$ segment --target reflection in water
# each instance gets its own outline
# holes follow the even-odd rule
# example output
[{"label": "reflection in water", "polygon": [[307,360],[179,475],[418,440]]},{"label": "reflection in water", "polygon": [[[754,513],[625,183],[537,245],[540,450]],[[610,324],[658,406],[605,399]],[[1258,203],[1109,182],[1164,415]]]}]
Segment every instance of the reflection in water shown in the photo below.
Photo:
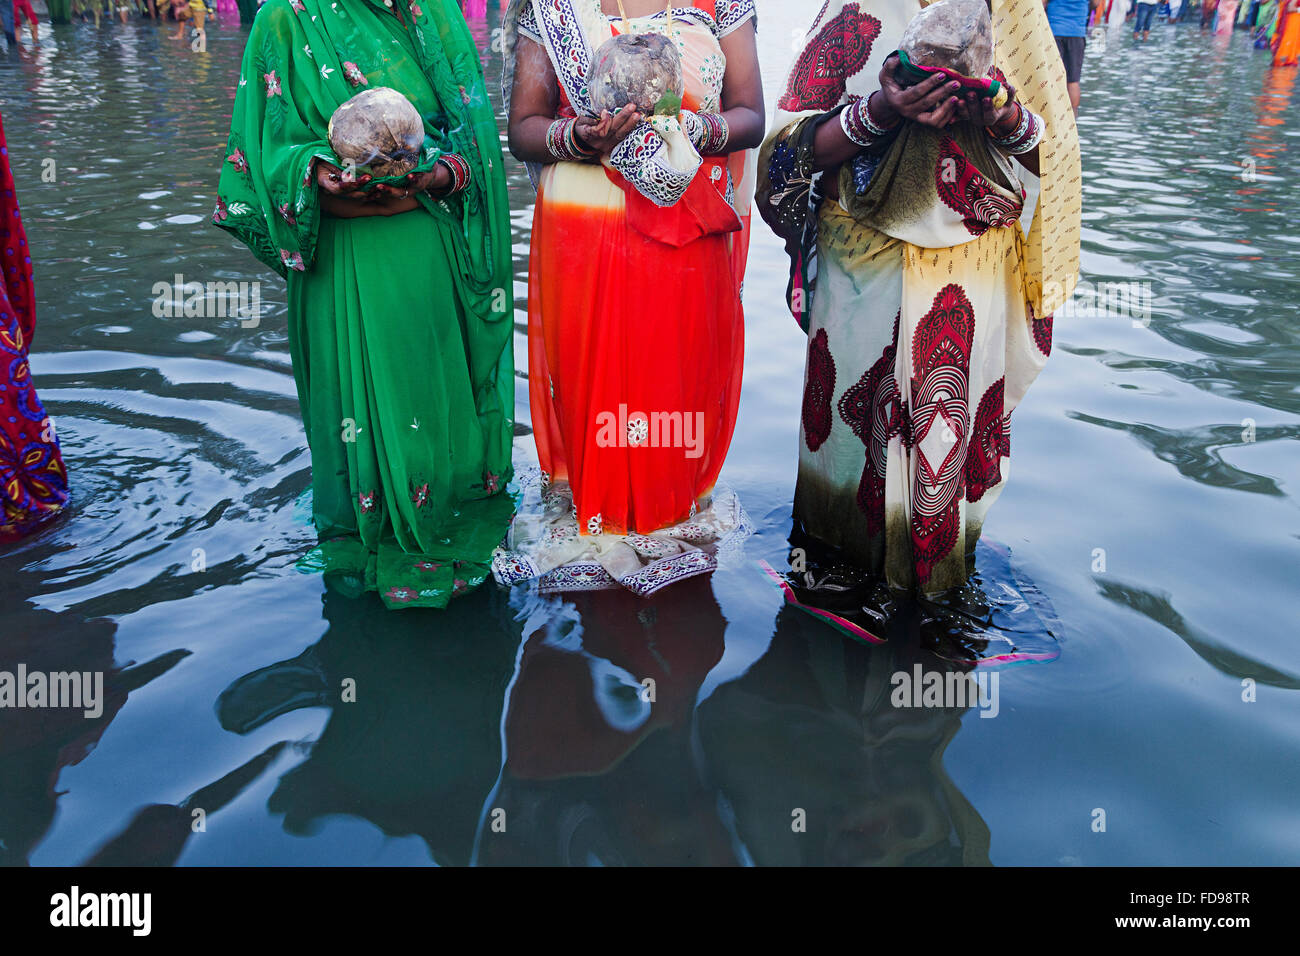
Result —
[{"label": "reflection in water", "polygon": [[434,860],[446,866],[468,863],[480,809],[500,767],[500,717],[503,696],[519,640],[501,592],[485,588],[453,602],[446,611],[385,613],[377,599],[350,599],[330,590],[324,597],[324,616],[330,627],[321,640],[294,658],[266,666],[241,677],[222,692],[216,708],[222,727],[243,735],[288,712],[305,707],[329,707],[328,722],[303,761],[283,775],[269,801],[268,810],[283,817],[286,832],[309,836],[329,815],[346,814],[369,820],[388,836],[417,835],[425,841]]},{"label": "reflection in water", "polygon": [[1199,657],[1218,670],[1235,678],[1249,678],[1262,684],[1295,690],[1300,688],[1300,677],[1277,669],[1243,654],[1226,645],[1219,639],[1196,628],[1175,610],[1167,594],[1159,594],[1121,581],[1098,579],[1097,586],[1099,593],[1108,600],[1131,609],[1155,622],[1181,638]]},{"label": "reflection in water", "polygon": [[984,823],[943,771],[942,753],[959,728],[965,706],[902,708],[891,703],[892,675],[919,665],[926,674],[966,674],[971,666],[939,659],[896,631],[885,645],[868,648],[792,608],[781,610],[768,652],[741,677],[719,687],[696,707],[704,678],[723,656],[725,622],[706,580],[684,582],[689,602],[597,592],[561,601],[524,597],[525,639],[504,719],[506,755],[500,782],[487,802],[479,830],[477,862],[580,865],[781,864],[988,864],[989,835]]},{"label": "reflection in water", "polygon": [[[770,649],[743,677],[719,688],[699,709],[699,740],[707,774],[749,857],[758,865],[988,865],[990,834],[983,820],[949,778],[943,766],[943,753],[961,726],[962,707],[893,707],[891,676],[897,672],[962,673],[966,667],[943,660],[896,638],[878,647],[828,638],[825,628],[794,609],[782,610]],[[792,814],[803,810],[807,832],[795,830]]]},{"label": "reflection in water", "polygon": [[[572,595],[568,601],[525,599],[527,637],[511,689],[504,725],[506,755],[499,785],[488,801],[478,840],[477,862],[482,864],[723,865],[736,862],[731,840],[697,771],[693,735],[695,699],[707,674],[722,656],[725,622],[707,579],[690,579],[646,600],[619,591]],[[494,810],[505,810],[506,831],[493,828]]]},{"label": "reflection in water", "polygon": [[[486,589],[437,614],[374,615],[371,600],[325,595],[326,635],[296,657],[249,672],[224,690],[216,707],[223,728],[243,735],[301,707],[328,707],[329,719],[301,762],[282,776],[267,806],[291,834],[311,835],[327,815],[345,814],[369,820],[390,836],[418,835],[442,865],[676,865],[988,862],[988,830],[942,769],[942,756],[968,705],[897,708],[890,703],[891,675],[920,665],[925,673],[966,673],[971,665],[942,660],[896,633],[884,647],[864,648],[788,608],[779,614],[770,648],[748,672],[697,701],[707,676],[723,657],[726,622],[706,579],[683,582],[687,600],[603,592],[548,599],[521,587],[514,592],[515,617],[499,592]],[[151,808],[142,826],[165,828],[198,800],[193,796],[178,808]],[[807,833],[791,829],[793,809],[806,812]],[[270,758],[253,768],[231,776],[254,776]]]},{"label": "reflection in water", "polygon": [[[187,797],[179,805],[155,804],[140,808],[123,831],[114,837],[85,862],[85,866],[162,866],[176,864],[193,832],[206,832],[207,818],[229,804],[275,761],[286,746],[286,742],[278,742],[246,763]],[[201,820],[204,831],[195,831]]]},{"label": "reflection in water", "polygon": [[1146,424],[1113,422],[1073,411],[1069,417],[1126,433],[1150,450],[1158,459],[1172,465],[1186,478],[1212,486],[1280,497],[1286,494],[1278,481],[1270,477],[1249,472],[1228,463],[1221,457],[1221,450],[1225,447],[1275,440],[1300,438],[1300,426],[1269,426],[1256,429],[1245,429],[1240,425],[1208,425],[1185,429],[1162,428]]},{"label": "reflection in water", "polygon": [[5,608],[4,630],[0,644],[0,670],[13,674],[22,663],[28,673],[97,672],[103,674],[102,713],[88,718],[82,708],[0,709],[0,865],[23,865],[53,823],[60,793],[55,789],[62,769],[79,763],[89,755],[133,692],[166,673],[190,652],[178,649],[138,665],[117,665],[114,660],[114,624],[106,620],[89,620],[20,608]]}]

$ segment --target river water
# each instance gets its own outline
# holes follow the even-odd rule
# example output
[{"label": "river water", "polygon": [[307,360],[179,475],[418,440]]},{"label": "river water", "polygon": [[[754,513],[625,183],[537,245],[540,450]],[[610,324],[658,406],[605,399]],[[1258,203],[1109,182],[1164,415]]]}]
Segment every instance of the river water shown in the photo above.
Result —
[{"label": "river water", "polygon": [[[42,47],[0,57],[0,108],[38,272],[38,330],[31,364],[72,473],[73,506],[62,521],[0,555],[0,669],[105,671],[106,703],[98,718],[16,710],[0,715],[0,862],[65,865],[90,860],[195,864],[739,863],[1294,864],[1300,861],[1300,647],[1297,640],[1300,234],[1300,102],[1296,70],[1273,69],[1242,33],[1225,38],[1161,24],[1141,48],[1120,28],[1089,47],[1082,106],[1085,296],[1056,318],[1053,357],[1015,416],[1013,477],[986,525],[979,572],[999,624],[1039,651],[1029,663],[985,669],[998,706],[899,708],[889,703],[892,673],[955,669],[902,635],[868,648],[783,604],[756,562],[786,566],[805,344],[782,303],[786,266],[779,242],[757,223],[747,282],[747,376],[735,441],[724,473],[758,528],[741,559],[644,602],[617,594],[564,601],[486,587],[442,613],[399,612],[334,596],[292,564],[313,541],[304,498],[311,476],[289,365],[283,283],[208,223],[245,33],[234,23],[213,24],[204,53],[144,22],[42,26]],[[260,281],[260,321],[155,316],[155,284],[186,280]],[[815,2],[760,0],[762,53],[770,107]],[[512,160],[517,293],[524,293],[531,194]],[[494,84],[496,0],[471,20]],[[531,438],[520,428],[519,462],[532,459]],[[522,378],[518,421],[528,422]]]}]

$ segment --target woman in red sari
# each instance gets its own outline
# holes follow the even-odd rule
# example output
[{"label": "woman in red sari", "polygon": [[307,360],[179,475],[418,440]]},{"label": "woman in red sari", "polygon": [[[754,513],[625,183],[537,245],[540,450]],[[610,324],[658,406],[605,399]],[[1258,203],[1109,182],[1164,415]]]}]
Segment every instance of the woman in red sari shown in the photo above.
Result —
[{"label": "woman in red sari", "polygon": [[[509,540],[493,568],[502,583],[540,576],[546,591],[624,587],[644,596],[676,580],[713,570],[718,544],[746,526],[734,495],[712,491],[731,439],[739,400],[743,351],[743,315],[739,299],[747,248],[755,150],[765,131],[753,0],[695,0],[694,5],[667,9],[660,0],[514,0],[506,12],[506,90],[511,151],[528,165],[538,192],[532,235],[529,300],[530,401],[542,475],[541,488],[527,489]],[[679,49],[685,86],[683,101],[648,117],[633,103],[614,115],[594,107],[587,83],[601,43],[625,33],[666,35]]]},{"label": "woman in red sari", "polygon": [[23,536],[59,513],[67,502],[67,479],[54,429],[33,387],[28,360],[34,329],[34,291],[31,256],[16,199],[3,125],[0,117],[0,271],[4,272],[0,284],[0,542]]}]

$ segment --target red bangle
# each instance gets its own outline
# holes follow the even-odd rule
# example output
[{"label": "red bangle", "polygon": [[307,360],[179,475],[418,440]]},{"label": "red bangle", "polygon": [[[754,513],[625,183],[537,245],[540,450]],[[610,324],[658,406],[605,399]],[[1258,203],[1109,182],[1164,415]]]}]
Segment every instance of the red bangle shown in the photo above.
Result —
[{"label": "red bangle", "polygon": [[439,158],[438,162],[447,167],[452,177],[452,186],[444,192],[442,196],[449,196],[463,191],[468,185],[471,179],[471,173],[470,168],[466,160],[458,154],[448,153]]}]

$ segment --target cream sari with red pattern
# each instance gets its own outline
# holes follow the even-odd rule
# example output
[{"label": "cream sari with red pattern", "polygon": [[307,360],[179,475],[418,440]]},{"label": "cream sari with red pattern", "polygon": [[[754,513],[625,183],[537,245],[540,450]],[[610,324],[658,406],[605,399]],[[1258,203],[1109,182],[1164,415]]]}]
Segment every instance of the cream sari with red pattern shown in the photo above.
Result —
[{"label": "cream sari with red pattern", "polygon": [[829,1],[814,23],[779,104],[777,124],[760,157],[759,210],[785,240],[793,262],[789,304],[809,335],[795,513],[805,532],[881,575],[890,586],[935,593],[964,583],[986,513],[1005,485],[1010,451],[1010,415],[1045,363],[1051,345],[1051,313],[1070,294],[1077,272],[1080,198],[1078,144],[1061,65],[1040,0],[994,0],[995,62],[1046,127],[1040,150],[1041,181],[995,149],[983,131],[966,123],[941,131],[908,122],[883,158],[849,163],[839,172],[840,202],[825,200],[821,178],[811,166],[811,135],[818,117],[877,89],[881,63],[897,46],[907,22],[922,6],[915,0]]}]

